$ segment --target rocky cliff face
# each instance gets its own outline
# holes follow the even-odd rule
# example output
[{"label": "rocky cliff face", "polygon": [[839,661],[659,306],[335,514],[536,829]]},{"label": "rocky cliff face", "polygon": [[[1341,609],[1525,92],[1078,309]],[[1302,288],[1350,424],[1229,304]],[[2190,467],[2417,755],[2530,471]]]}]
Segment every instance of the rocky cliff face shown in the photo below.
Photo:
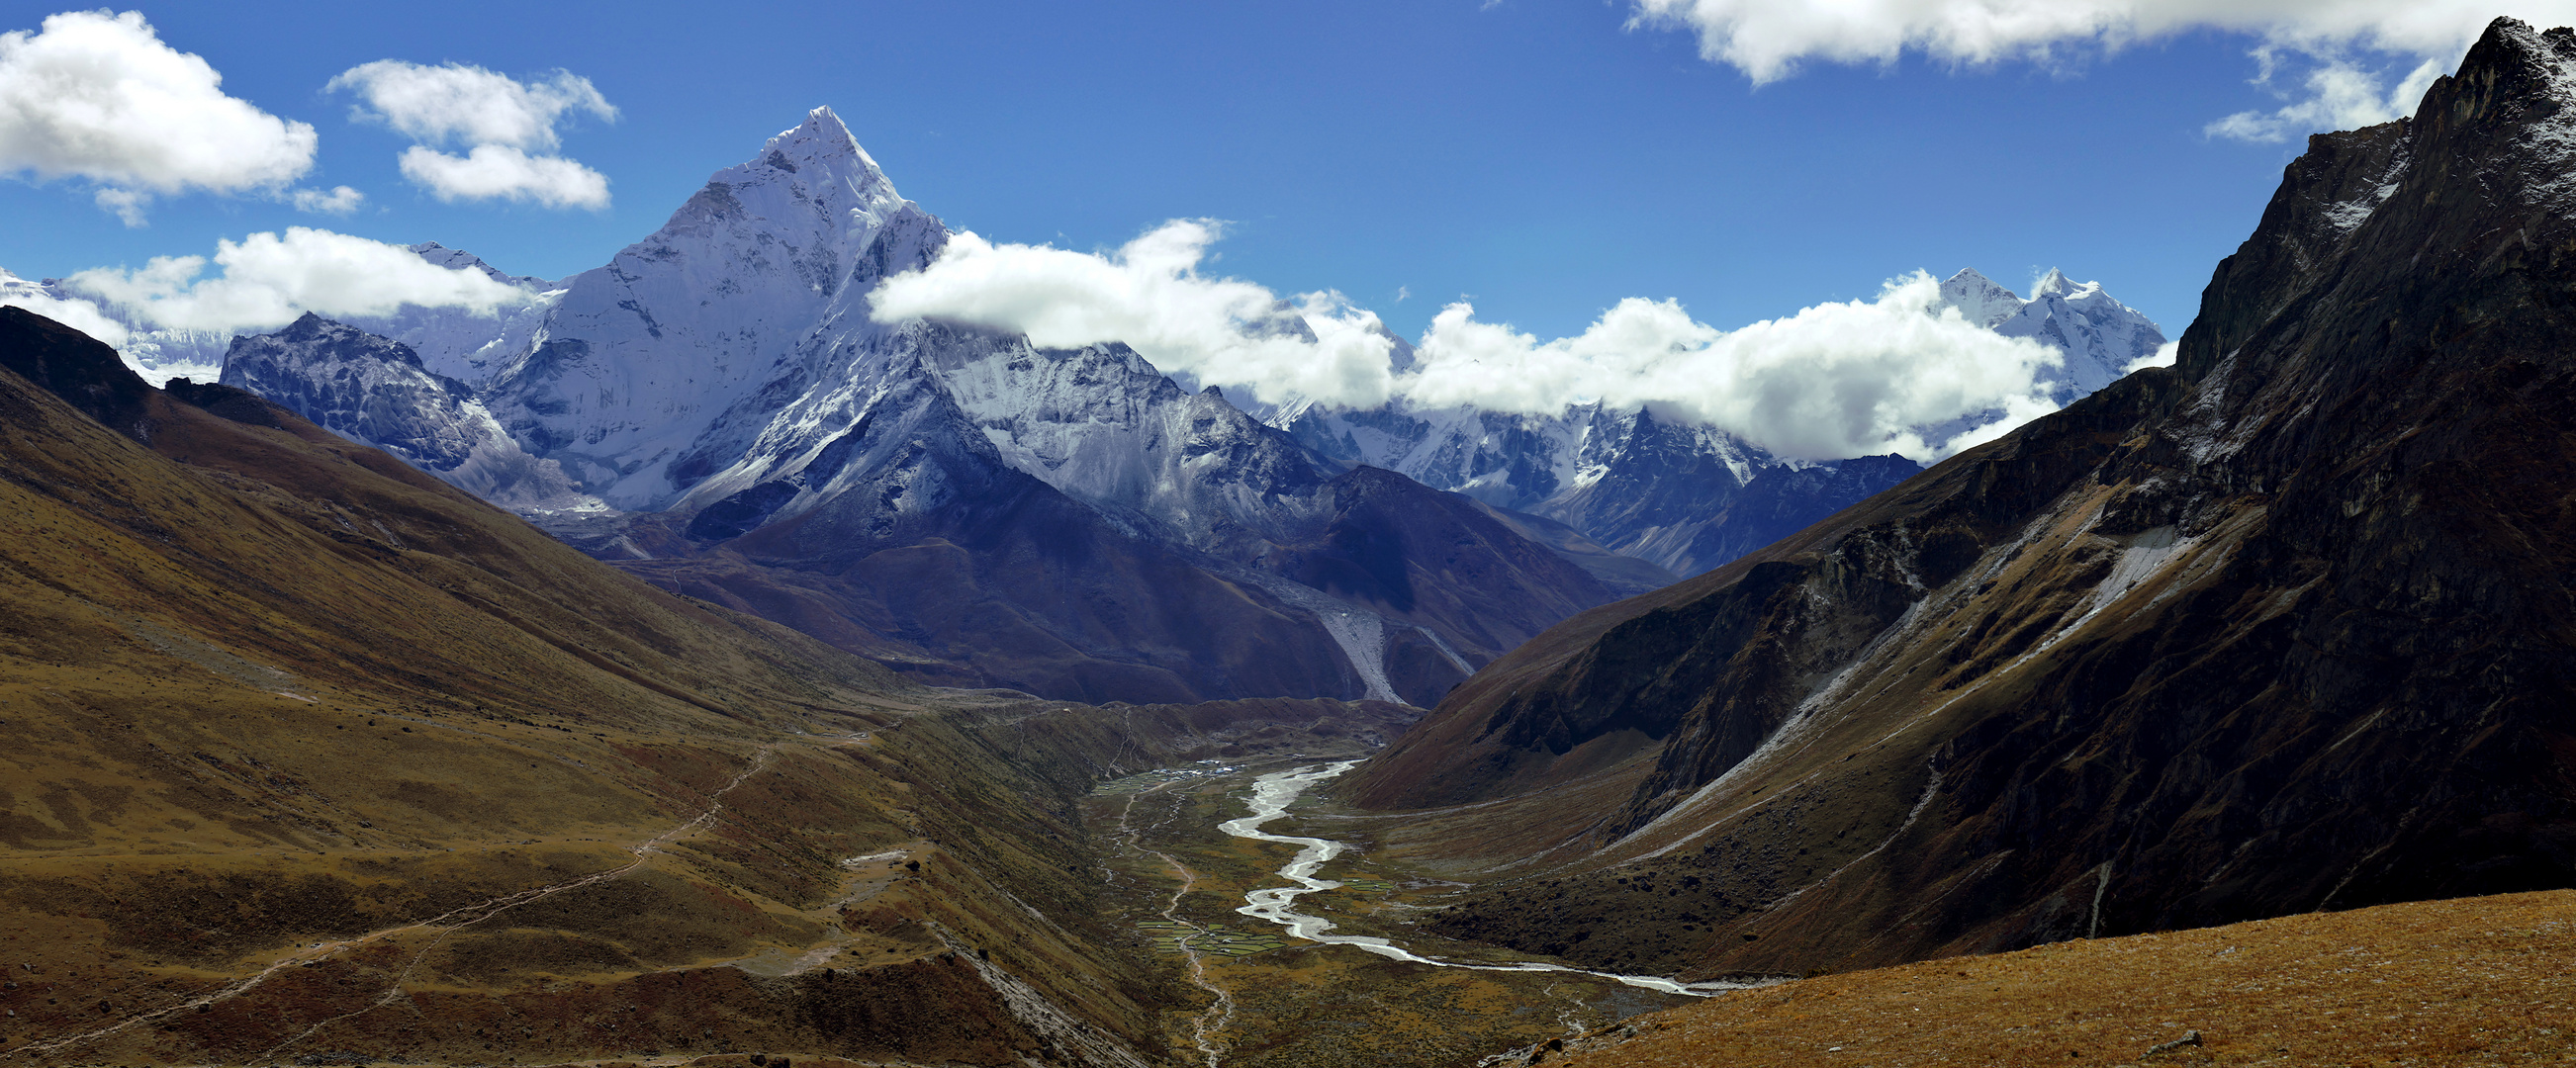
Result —
[{"label": "rocky cliff face", "polygon": [[[1768,549],[1672,589],[1576,617],[1477,675],[1350,785],[1349,796],[1382,807],[1501,803],[1422,822],[1519,820],[1524,880],[1444,915],[1444,929],[1628,968],[1806,970],[2401,900],[2576,885],[2576,402],[2576,206],[2568,137],[2576,89],[2576,33],[2499,20],[2410,120],[2312,139],[2243,248],[2219,266],[2173,368],[2146,370]],[[1596,807],[1551,802],[1583,791],[1621,799]]]}]

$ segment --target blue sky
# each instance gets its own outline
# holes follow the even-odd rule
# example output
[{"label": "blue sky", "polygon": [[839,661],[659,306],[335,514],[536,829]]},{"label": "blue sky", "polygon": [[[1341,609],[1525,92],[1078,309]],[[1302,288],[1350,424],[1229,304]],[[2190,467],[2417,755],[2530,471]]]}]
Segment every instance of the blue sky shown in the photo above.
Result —
[{"label": "blue sky", "polygon": [[[1707,59],[1687,26],[1629,28],[1627,3],[1444,0],[1438,3],[626,5],[250,3],[137,7],[166,44],[210,62],[229,96],[314,128],[319,147],[300,187],[352,186],[367,200],[346,218],[301,213],[272,196],[187,193],[156,198],[138,229],[91,203],[95,184],[78,177],[0,179],[0,265],[28,279],[213,250],[217,240],[305,224],[398,244],[429,239],[476,252],[508,271],[557,277],[592,267],[653,229],[715,170],[740,162],[818,103],[833,106],[907,195],[948,222],[998,241],[1110,248],[1174,217],[1229,220],[1211,270],[1287,292],[1332,288],[1417,336],[1443,302],[1472,296],[1481,317],[1549,337],[1574,334],[1623,297],[1677,298],[1696,319],[1727,328],[1825,301],[1872,297],[1892,275],[1974,266],[2018,290],[2051,265],[2104,285],[2179,336],[2215,263],[2247,235],[2300,139],[2257,143],[2204,132],[2222,116],[2297,104],[2297,72],[2331,60],[2395,81],[2415,60],[2400,50],[2311,48],[2265,86],[2251,52],[2282,32],[2182,26],[2112,50],[2081,36],[1963,64],[1957,48],[1908,48],[1892,63],[1808,59],[1794,75],[1756,85],[1741,67]],[[350,115],[358,94],[325,86],[353,66],[384,59],[473,65],[525,80],[565,70],[589,80],[618,116],[567,115],[555,150],[606,176],[611,200],[602,210],[436,199],[396,169],[412,138]],[[32,30],[58,6],[0,3],[0,30]]]}]

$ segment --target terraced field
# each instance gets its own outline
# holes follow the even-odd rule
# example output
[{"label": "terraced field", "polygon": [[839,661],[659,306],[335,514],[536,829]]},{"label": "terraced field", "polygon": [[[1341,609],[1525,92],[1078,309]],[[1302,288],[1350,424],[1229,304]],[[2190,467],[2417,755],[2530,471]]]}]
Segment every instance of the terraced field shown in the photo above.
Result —
[{"label": "terraced field", "polygon": [[1157,952],[1183,954],[1191,950],[1233,957],[1239,957],[1285,947],[1292,940],[1276,933],[1249,932],[1213,925],[1200,926],[1183,922],[1156,919],[1138,922],[1137,927],[1148,935]]},{"label": "terraced field", "polygon": [[1196,781],[1233,774],[1241,770],[1240,766],[1213,761],[1202,761],[1198,766],[1153,769],[1129,775],[1100,784],[1093,792],[1103,796],[1111,796],[1135,793],[1170,784]]}]

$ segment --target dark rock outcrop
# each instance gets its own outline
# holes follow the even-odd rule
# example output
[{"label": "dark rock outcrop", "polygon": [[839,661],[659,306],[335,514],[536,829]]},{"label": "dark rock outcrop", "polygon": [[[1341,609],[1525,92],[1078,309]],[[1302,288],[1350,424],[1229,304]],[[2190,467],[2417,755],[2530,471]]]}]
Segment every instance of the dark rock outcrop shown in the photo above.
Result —
[{"label": "dark rock outcrop", "polygon": [[155,391],[120,360],[114,349],[75,330],[21,307],[0,307],[0,335],[8,342],[0,347],[0,368],[12,371],[45,388],[99,422],[140,441],[148,441],[151,432],[147,398]]}]

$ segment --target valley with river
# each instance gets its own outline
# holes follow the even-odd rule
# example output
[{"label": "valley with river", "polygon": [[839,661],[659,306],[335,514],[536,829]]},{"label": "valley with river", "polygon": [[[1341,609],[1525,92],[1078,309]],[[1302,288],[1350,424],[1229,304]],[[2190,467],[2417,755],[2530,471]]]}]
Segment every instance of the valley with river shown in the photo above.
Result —
[{"label": "valley with river", "polygon": [[1218,763],[1146,772],[1105,783],[1086,800],[1086,817],[1107,852],[1108,902],[1179,988],[1199,992],[1189,1005],[1166,1014],[1173,1058],[1205,1066],[1383,1065],[1466,1064],[1502,1051],[1573,1038],[1633,1017],[1760,981],[1683,984],[1665,977],[1590,972],[1492,947],[1445,939],[1421,929],[1416,920],[1468,888],[1468,884],[1404,864],[1375,851],[1366,821],[1309,794],[1357,762],[1290,759],[1244,763]]}]

